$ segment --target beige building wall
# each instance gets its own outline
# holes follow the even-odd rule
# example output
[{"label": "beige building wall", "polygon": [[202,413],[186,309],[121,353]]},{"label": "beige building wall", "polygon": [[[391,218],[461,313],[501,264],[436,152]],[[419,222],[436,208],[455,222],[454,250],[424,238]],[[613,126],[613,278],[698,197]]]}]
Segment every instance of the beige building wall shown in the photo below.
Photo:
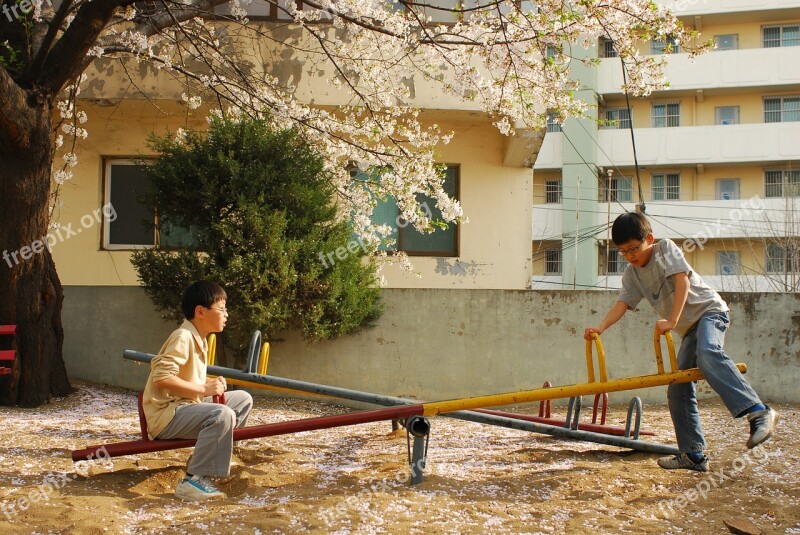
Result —
[{"label": "beige building wall", "polygon": [[[437,119],[457,118],[450,123],[439,121],[445,130],[456,132],[452,142],[438,149],[441,163],[456,164],[460,167],[460,198],[470,221],[459,228],[460,257],[454,258],[413,257],[414,272],[403,271],[395,264],[387,265],[383,271],[388,287],[416,287],[525,288],[530,275],[530,223],[531,169],[502,166],[504,137],[481,115],[465,120],[466,115],[458,112],[439,112]],[[131,250],[107,250],[102,247],[103,224],[96,223],[83,228],[80,220],[104,204],[104,160],[110,158],[127,158],[152,155],[145,142],[150,133],[162,135],[182,127],[205,128],[206,122],[202,110],[191,111],[175,100],[158,100],[159,110],[146,100],[126,99],[110,105],[102,105],[105,101],[87,101],[80,103],[88,116],[89,137],[80,144],[77,151],[79,162],[73,179],[63,186],[60,193],[62,205],[56,212],[55,221],[81,231],[54,247],[53,253],[62,282],[67,285],[138,286],[137,276],[130,262]]]}]

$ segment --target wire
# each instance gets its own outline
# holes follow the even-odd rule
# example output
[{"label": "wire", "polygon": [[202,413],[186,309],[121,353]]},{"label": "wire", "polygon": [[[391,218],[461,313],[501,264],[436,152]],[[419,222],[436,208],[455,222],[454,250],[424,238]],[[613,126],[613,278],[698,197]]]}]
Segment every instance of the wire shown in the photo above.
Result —
[{"label": "wire", "polygon": [[643,214],[646,210],[646,206],[644,201],[640,175],[639,166],[634,134],[632,117],[632,113],[627,85],[627,70],[623,59],[620,55],[620,62],[622,67],[623,79],[623,85],[628,116],[628,121],[631,138],[633,152],[635,172],[638,188],[640,203],[640,209]]}]

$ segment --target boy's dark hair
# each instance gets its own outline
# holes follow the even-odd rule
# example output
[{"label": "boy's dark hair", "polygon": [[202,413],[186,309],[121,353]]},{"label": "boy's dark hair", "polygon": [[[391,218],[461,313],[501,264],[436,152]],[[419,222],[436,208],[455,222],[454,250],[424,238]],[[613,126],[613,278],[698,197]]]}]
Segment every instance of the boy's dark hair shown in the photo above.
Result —
[{"label": "boy's dark hair", "polygon": [[617,245],[621,245],[632,240],[637,240],[644,241],[647,235],[652,232],[651,226],[646,216],[640,212],[627,212],[617,217],[614,222],[611,229],[612,241]]},{"label": "boy's dark hair", "polygon": [[182,311],[186,319],[191,320],[195,317],[195,308],[199,305],[208,308],[214,303],[223,300],[227,300],[227,295],[223,288],[213,281],[200,280],[189,285],[185,288],[182,300]]}]

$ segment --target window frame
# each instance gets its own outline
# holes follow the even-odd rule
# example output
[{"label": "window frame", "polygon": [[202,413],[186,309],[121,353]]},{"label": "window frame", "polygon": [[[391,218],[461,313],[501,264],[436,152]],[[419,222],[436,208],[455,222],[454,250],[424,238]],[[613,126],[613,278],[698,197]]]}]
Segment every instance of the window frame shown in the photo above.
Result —
[{"label": "window frame", "polygon": [[[620,176],[601,176],[602,186],[600,193],[600,202],[633,202],[633,176],[622,175]],[[626,182],[629,187],[621,190],[619,186],[622,181]],[[620,199],[620,192],[626,193],[626,199]]]},{"label": "window frame", "polygon": [[[773,24],[765,25],[761,27],[761,40],[762,48],[777,48],[793,46],[800,46],[800,23]],[[798,28],[798,34],[797,43],[793,44],[785,44],[786,39],[784,38],[785,28],[795,27]],[[778,35],[777,39],[770,39],[770,42],[777,43],[771,45],[767,44],[766,30],[778,29]]]},{"label": "window frame", "polygon": [[[800,121],[800,95],[796,94],[790,94],[788,95],[775,95],[765,96],[762,98],[763,108],[763,115],[764,123],[767,124],[789,122],[796,122]],[[779,105],[779,110],[767,110],[767,105],[768,101],[778,101]],[[796,100],[796,109],[787,110],[787,99]],[[786,119],[786,113],[793,113],[797,114],[797,119]],[[768,114],[772,114],[774,119],[774,114],[777,114],[777,120],[769,120]]]},{"label": "window frame", "polygon": [[[681,127],[681,105],[680,101],[664,101],[662,102],[653,102],[651,106],[651,128],[664,128]],[[657,116],[655,113],[656,109],[664,107],[664,116]],[[677,113],[670,113],[670,106],[677,106]],[[657,125],[657,119],[663,119],[664,123],[663,125]],[[670,124],[670,118],[675,118],[675,124]]]},{"label": "window frame", "polygon": [[[563,251],[561,247],[552,247],[544,249],[544,275],[563,275]],[[548,266],[558,265],[557,271],[555,270],[548,269]]]},{"label": "window frame", "polygon": [[[719,276],[736,276],[741,274],[741,255],[739,251],[715,251],[716,261],[716,274]],[[733,268],[732,273],[724,273],[723,266],[732,264]],[[728,260],[724,260],[727,256]],[[733,257],[728,256],[733,254]]]},{"label": "window frame", "polygon": [[[619,253],[619,249],[615,247],[609,247],[607,250],[604,244],[601,248],[601,252],[600,257],[603,263],[603,276],[619,276],[623,274],[627,265],[625,258]],[[613,271],[609,268],[613,265],[617,268]]]},{"label": "window frame", "polygon": [[[740,124],[740,106],[736,105],[734,106],[715,106],[715,125],[722,126],[736,125]],[[726,123],[722,122],[722,119],[720,110],[724,109],[731,109],[735,110],[733,122]]]},{"label": "window frame", "polygon": [[[764,170],[765,198],[779,198],[800,196],[800,169],[778,168],[766,168]],[[770,184],[770,173],[780,173],[780,179],[779,183],[773,180]],[[791,187],[795,187],[795,195],[790,195],[791,191],[786,191]],[[775,188],[780,187],[780,192],[776,195]],[[771,192],[770,187],[773,188]]]},{"label": "window frame", "polygon": [[[119,250],[123,251],[140,250],[155,248],[158,243],[158,233],[155,227],[156,219],[154,210],[153,213],[153,221],[154,225],[153,234],[153,244],[111,244],[111,222],[106,219],[103,220],[103,226],[101,236],[101,249],[112,251]],[[120,165],[135,166],[136,157],[126,157],[103,157],[103,178],[102,182],[103,188],[103,199],[104,205],[111,205],[111,182],[112,178],[111,169],[113,165]]]},{"label": "window frame", "polygon": [[[557,179],[544,179],[544,198],[545,204],[562,204],[563,198],[563,181],[562,177]],[[554,189],[550,188],[554,185]],[[555,197],[551,197],[551,195],[555,195]],[[550,200],[554,198],[557,200]]]},{"label": "window frame", "polygon": [[[625,106],[615,106],[613,107],[606,107],[603,111],[604,122],[603,129],[623,129],[627,130],[631,129],[633,110]],[[611,113],[614,117],[610,119],[608,114]],[[627,117],[620,117],[624,113],[628,115]]]},{"label": "window frame", "polygon": [[765,260],[764,269],[766,273],[778,274],[789,273],[796,273],[800,272],[800,255],[796,253],[792,255],[790,249],[793,247],[769,242],[765,248]]},{"label": "window frame", "polygon": [[[739,50],[739,33],[732,33],[730,34],[719,34],[713,36],[713,40],[715,47],[715,51]],[[732,47],[727,47],[723,48],[719,46],[720,39],[728,37],[732,37]]]},{"label": "window frame", "polygon": [[[169,234],[162,235],[158,222],[157,212],[153,208],[153,244],[111,244],[111,223],[118,221],[119,217],[111,222],[105,217],[102,224],[100,249],[111,251],[131,251],[157,248],[165,250],[182,250],[186,245],[163,244],[162,242],[169,239]],[[101,156],[103,168],[102,185],[102,194],[105,205],[111,204],[111,166],[116,165],[136,166],[136,161],[148,161],[155,160],[156,156],[133,156],[129,157],[119,156]],[[191,235],[191,230],[182,229]],[[119,210],[115,210],[119,215]]]},{"label": "window frame", "polygon": [[559,118],[557,114],[553,111],[548,110],[546,113],[546,133],[555,133],[562,132],[562,124],[558,120]]},{"label": "window frame", "polygon": [[[680,45],[675,40],[674,36],[668,36],[664,39],[652,39],[650,42],[650,55],[654,55],[675,54],[680,53]],[[667,51],[668,45],[672,49]]]},{"label": "window frame", "polygon": [[[664,171],[666,172],[651,173],[651,201],[680,201],[682,187],[681,173],[672,171],[673,172]],[[675,191],[675,186],[669,186],[668,181],[669,177],[677,177],[677,196],[675,197],[669,197],[667,194],[670,188]],[[655,184],[657,176],[663,179],[663,185],[659,188],[663,190],[663,198],[656,198],[656,186]]]},{"label": "window frame", "polygon": [[[716,200],[740,200],[741,196],[741,179],[733,177],[724,177],[715,179],[715,196]],[[722,190],[721,185],[725,181],[735,181],[736,186],[735,191],[734,197],[730,199],[724,199],[722,195],[723,194]]]},{"label": "window frame", "polygon": [[600,37],[600,43],[599,52],[602,58],[615,58],[619,56],[614,45],[614,41],[606,37]]},{"label": "window frame", "polygon": [[[381,249],[390,255],[396,254],[401,252],[409,256],[420,257],[441,257],[454,258],[460,256],[460,237],[461,225],[454,222],[448,224],[454,226],[453,250],[437,250],[431,249],[423,251],[416,250],[406,250],[402,248],[403,240],[403,235],[407,227],[414,228],[402,218],[398,209],[395,218],[395,223],[391,226],[396,233],[395,243],[389,248]],[[461,195],[461,165],[453,163],[444,163],[443,165],[449,169],[453,169],[455,173],[454,182],[455,180],[454,198],[460,201]],[[398,222],[402,220],[402,227]],[[355,167],[352,171],[358,171]],[[433,205],[431,209],[436,208]],[[438,231],[434,229],[434,233]]]}]

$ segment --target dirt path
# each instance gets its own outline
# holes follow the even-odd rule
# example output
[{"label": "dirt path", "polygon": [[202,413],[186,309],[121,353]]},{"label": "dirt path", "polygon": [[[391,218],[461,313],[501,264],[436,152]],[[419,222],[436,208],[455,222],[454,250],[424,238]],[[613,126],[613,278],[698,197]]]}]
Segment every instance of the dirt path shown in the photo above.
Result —
[{"label": "dirt path", "polygon": [[[231,476],[219,484],[230,498],[213,504],[183,504],[172,493],[191,450],[171,451],[121,458],[85,470],[69,461],[69,450],[93,444],[138,439],[135,398],[131,391],[80,383],[75,395],[35,410],[0,408],[0,534],[57,533],[62,534],[127,533],[582,533],[727,533],[723,520],[749,521],[765,533],[800,534],[800,405],[776,405],[783,415],[777,434],[762,450],[745,450],[746,423],[732,420],[719,402],[701,402],[701,414],[710,443],[711,473],[665,472],[655,465],[656,456],[621,451],[612,447],[570,441],[443,418],[434,418],[425,481],[414,488],[408,485],[405,434],[390,434],[389,422],[248,441],[239,446]],[[309,402],[257,398],[251,425],[343,412],[347,409]],[[646,406],[643,427],[656,431],[657,442],[675,443],[665,406]],[[622,424],[624,408],[612,407],[610,423]]]}]

